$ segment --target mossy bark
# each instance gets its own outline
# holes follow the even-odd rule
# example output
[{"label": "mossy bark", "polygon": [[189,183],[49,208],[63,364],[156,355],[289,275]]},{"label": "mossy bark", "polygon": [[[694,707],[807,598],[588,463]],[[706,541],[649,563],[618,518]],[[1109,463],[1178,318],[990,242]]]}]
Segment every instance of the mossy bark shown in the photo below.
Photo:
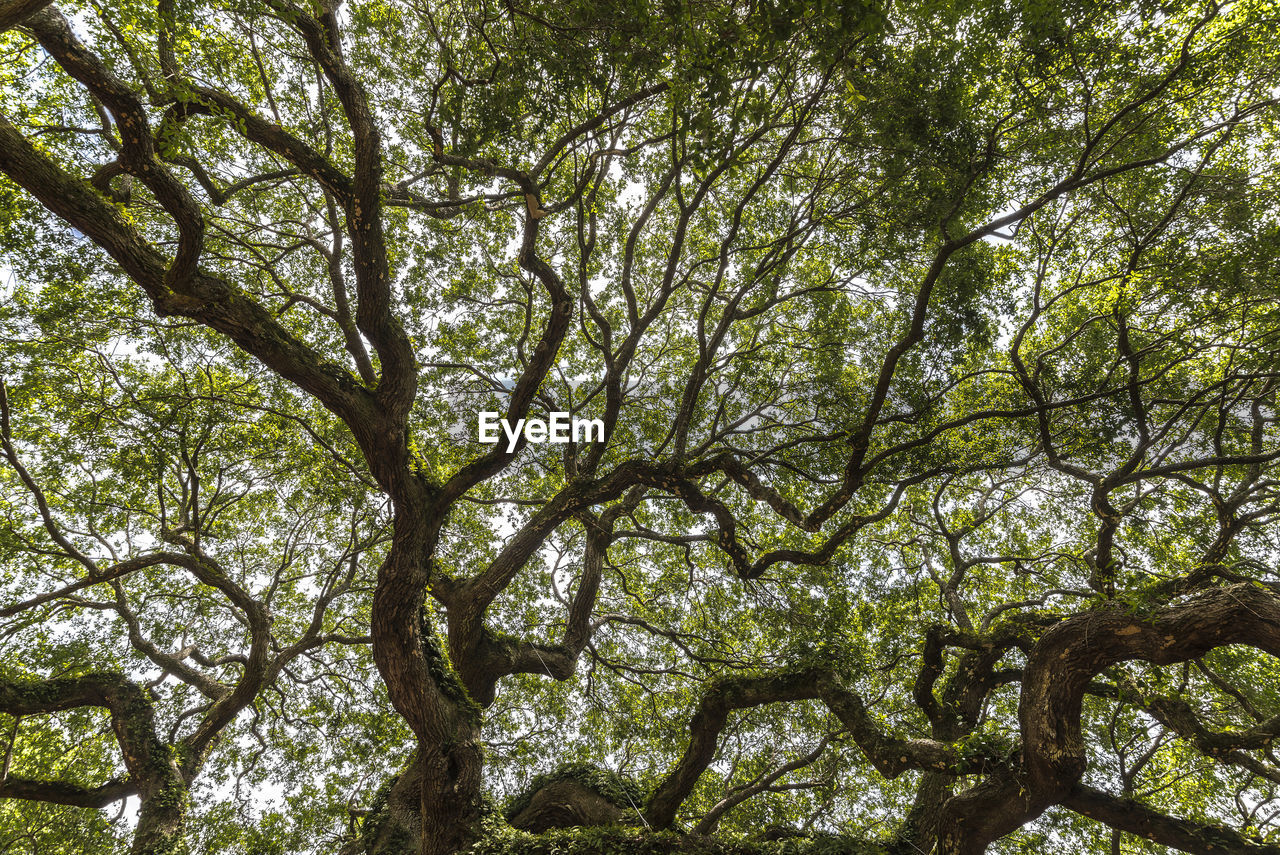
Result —
[{"label": "mossy bark", "polygon": [[375,798],[370,814],[366,820],[362,851],[371,855],[416,855],[420,853],[455,853],[472,843],[479,824],[481,759],[478,741],[473,738],[466,743],[454,746],[452,751],[418,751],[409,764]]},{"label": "mossy bark", "polygon": [[148,796],[144,796],[135,833],[130,851],[131,855],[176,855],[183,850],[183,844],[189,800],[187,785],[179,778],[175,777],[167,781]]},{"label": "mossy bark", "polygon": [[[113,672],[95,672],[79,676],[41,680],[0,680],[0,710],[11,715],[38,715],[85,707],[101,707],[109,712],[112,728],[129,774],[129,781],[141,798],[139,820],[130,851],[131,855],[174,855],[181,851],[188,807],[188,782],[169,747],[156,736],[154,709],[145,691],[123,675]],[[31,796],[45,800],[48,792],[44,791]]]},{"label": "mossy bark", "polygon": [[608,825],[622,822],[629,813],[600,794],[576,781],[561,780],[540,788],[530,799],[526,807],[508,821],[512,826],[521,830],[539,833],[552,829]]}]

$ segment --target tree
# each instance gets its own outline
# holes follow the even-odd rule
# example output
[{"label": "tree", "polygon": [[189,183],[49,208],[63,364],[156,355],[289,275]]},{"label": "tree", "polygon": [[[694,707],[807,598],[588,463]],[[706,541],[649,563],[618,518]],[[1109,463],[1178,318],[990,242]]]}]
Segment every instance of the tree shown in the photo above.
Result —
[{"label": "tree", "polygon": [[[963,853],[1164,847],[1190,852],[1278,852],[1280,585],[1275,569],[1278,344],[1277,11],[1270,3],[826,3],[355,2],[259,0],[68,5],[6,0],[0,154],[10,284],[3,316],[3,639],[3,830],[13,851],[452,853],[513,840],[485,798],[526,788],[505,817],[526,830],[621,822],[732,839],[771,823],[771,837],[839,832],[855,851]],[[558,443],[532,421],[572,418],[597,426]],[[506,419],[511,437],[480,441],[482,412]],[[90,810],[137,803],[133,826]],[[716,846],[676,834],[652,846]]]}]

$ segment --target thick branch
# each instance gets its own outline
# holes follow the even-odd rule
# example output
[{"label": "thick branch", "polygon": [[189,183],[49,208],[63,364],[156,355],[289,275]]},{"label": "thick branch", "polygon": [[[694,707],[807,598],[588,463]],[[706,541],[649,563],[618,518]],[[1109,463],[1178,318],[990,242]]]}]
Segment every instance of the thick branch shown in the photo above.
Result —
[{"label": "thick branch", "polygon": [[1280,846],[1249,839],[1228,828],[1175,818],[1158,812],[1134,799],[1119,797],[1079,784],[1061,801],[1065,807],[1113,828],[1156,843],[1196,855],[1280,855]]},{"label": "thick branch", "polygon": [[8,120],[0,115],[0,170],[38,199],[48,209],[103,248],[146,293],[159,314],[189,317],[223,334],[274,371],[316,397],[325,406],[345,420],[366,449],[373,444],[372,424],[375,420],[370,396],[348,373],[322,359],[319,354],[287,332],[269,312],[220,279],[199,272],[183,283],[167,281],[165,258],[123,218],[117,208],[95,193],[90,185],[66,173],[31,145]]},{"label": "thick branch", "polygon": [[53,0],[0,0],[0,32],[20,24],[29,17],[49,5]]},{"label": "thick branch", "polygon": [[948,855],[973,855],[984,852],[988,844],[1040,815],[1046,808],[1067,798],[1085,769],[1087,756],[1081,729],[1082,699],[1091,681],[1105,669],[1122,661],[1137,660],[1164,666],[1196,658],[1217,647],[1241,643],[1274,655],[1280,655],[1280,595],[1270,589],[1247,583],[1208,591],[1144,618],[1117,606],[1100,609],[1063,621],[1045,632],[1033,649],[1024,671],[1020,709],[1020,726],[1023,743],[1022,764],[1016,775],[989,779],[948,801],[939,830],[939,851]]},{"label": "thick branch", "polygon": [[45,781],[9,776],[0,785],[0,797],[95,809],[99,809],[132,795],[137,795],[137,786],[131,781],[112,781],[92,788],[62,781]]},{"label": "thick branch", "polygon": [[959,754],[949,746],[933,740],[904,740],[884,734],[857,694],[844,687],[835,672],[827,668],[810,667],[760,676],[736,677],[717,682],[707,691],[690,721],[691,740],[682,758],[654,792],[645,810],[646,821],[655,828],[667,828],[674,822],[676,812],[714,757],[720,735],[731,711],[778,702],[815,699],[823,700],[848,731],[852,739],[882,775],[892,779],[907,769],[954,770],[961,761]]},{"label": "thick branch", "polygon": [[88,706],[107,709],[131,779],[144,800],[182,778],[166,746],[155,736],[153,707],[142,689],[121,675],[108,672],[97,672],[78,677],[43,680],[0,680],[0,711],[17,716],[52,713]]}]

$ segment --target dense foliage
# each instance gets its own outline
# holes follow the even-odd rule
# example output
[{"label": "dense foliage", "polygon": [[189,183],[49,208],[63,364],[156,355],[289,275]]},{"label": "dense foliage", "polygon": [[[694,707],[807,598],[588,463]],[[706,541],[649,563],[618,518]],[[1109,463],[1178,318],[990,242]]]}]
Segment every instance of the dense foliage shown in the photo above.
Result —
[{"label": "dense foliage", "polygon": [[[0,749],[0,853],[687,853],[1280,852],[1280,587],[1276,535],[1280,446],[1280,7],[1270,0],[993,0],[598,3],[587,0],[121,0],[0,0]],[[479,442],[477,417],[490,410],[513,422],[564,413],[601,423],[604,440]]]}]

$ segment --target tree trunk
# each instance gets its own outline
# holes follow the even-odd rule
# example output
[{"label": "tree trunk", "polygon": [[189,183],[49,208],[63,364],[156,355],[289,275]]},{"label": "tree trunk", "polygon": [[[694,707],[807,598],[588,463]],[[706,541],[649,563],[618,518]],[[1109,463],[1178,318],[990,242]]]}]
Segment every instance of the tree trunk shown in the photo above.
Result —
[{"label": "tree trunk", "polygon": [[902,852],[912,852],[927,851],[935,839],[945,803],[953,794],[955,777],[949,774],[934,772],[925,772],[918,786],[915,799],[896,836],[895,849]]},{"label": "tree trunk", "polygon": [[430,608],[423,601],[430,578],[432,549],[441,519],[411,506],[399,505],[395,523],[395,541],[380,571],[372,609],[373,654],[393,704],[417,737],[417,754],[392,788],[396,814],[410,814],[415,792],[419,815],[416,830],[413,819],[406,817],[375,831],[369,852],[390,855],[454,855],[475,838],[480,814],[482,756],[479,742],[481,718],[480,709],[463,685],[447,654],[447,646],[431,627]]},{"label": "tree trunk", "polygon": [[394,779],[385,795],[377,797],[373,812],[367,820],[363,851],[371,855],[452,855],[472,842],[479,821],[481,758],[477,727],[447,751],[438,746],[420,747],[407,767]]},{"label": "tree trunk", "polygon": [[427,746],[420,745],[419,751],[423,773],[420,786],[422,827],[420,852],[424,855],[452,855],[471,843],[479,828],[482,758],[479,740],[479,728],[463,726],[458,728],[459,740],[451,745]]},{"label": "tree trunk", "polygon": [[174,775],[151,793],[143,796],[138,823],[130,850],[130,855],[175,855],[183,850],[188,791],[187,787],[175,771]]}]

